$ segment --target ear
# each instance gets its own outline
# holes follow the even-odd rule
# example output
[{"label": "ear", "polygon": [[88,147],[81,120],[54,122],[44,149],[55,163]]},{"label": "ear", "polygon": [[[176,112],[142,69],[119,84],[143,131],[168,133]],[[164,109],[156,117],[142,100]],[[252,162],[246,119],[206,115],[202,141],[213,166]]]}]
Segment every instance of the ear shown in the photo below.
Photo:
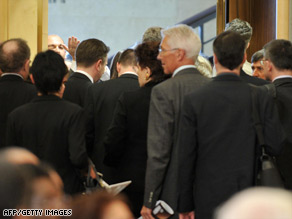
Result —
[{"label": "ear", "polygon": [[29,73],[29,68],[30,60],[28,60],[30,59],[26,60],[24,65],[24,69],[26,73]]},{"label": "ear", "polygon": [[121,64],[118,62],[117,61],[116,66],[117,72],[120,73],[121,69]]},{"label": "ear", "polygon": [[218,60],[216,55],[215,54],[214,52],[213,55],[213,59],[214,65],[217,64],[218,64]]},{"label": "ear", "polygon": [[182,61],[185,57],[186,53],[185,50],[181,49],[178,49],[178,51],[177,56],[179,61]]},{"label": "ear", "polygon": [[102,63],[102,59],[99,59],[95,64],[95,68],[97,71],[101,71],[100,70]]},{"label": "ear", "polygon": [[32,74],[29,75],[31,80],[34,85],[35,83],[35,82]]},{"label": "ear", "polygon": [[241,65],[242,65],[246,62],[247,56],[246,52],[245,51],[244,55]]}]

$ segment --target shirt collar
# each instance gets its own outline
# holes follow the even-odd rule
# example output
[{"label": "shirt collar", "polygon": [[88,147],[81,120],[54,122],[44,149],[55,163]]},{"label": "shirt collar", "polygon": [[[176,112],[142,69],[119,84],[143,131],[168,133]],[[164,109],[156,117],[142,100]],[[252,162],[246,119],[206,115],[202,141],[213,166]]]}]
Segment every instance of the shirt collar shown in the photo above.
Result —
[{"label": "shirt collar", "polygon": [[84,75],[88,77],[91,82],[94,83],[93,77],[86,72],[81,70],[77,70],[74,72],[77,72]]},{"label": "shirt collar", "polygon": [[195,65],[184,65],[182,66],[181,66],[174,71],[172,75],[173,78],[179,71],[180,71],[184,69],[191,68],[196,68]]},{"label": "shirt collar", "polygon": [[120,75],[121,76],[125,74],[130,74],[138,76],[138,74],[134,72],[125,72]]},{"label": "shirt collar", "polygon": [[273,78],[275,79],[271,82],[273,82],[278,79],[287,78],[292,78],[292,76],[290,75],[280,75],[280,76]]},{"label": "shirt collar", "polygon": [[21,77],[23,79],[24,79],[23,76],[17,73],[4,73],[0,76],[2,77],[8,75],[13,75]]}]

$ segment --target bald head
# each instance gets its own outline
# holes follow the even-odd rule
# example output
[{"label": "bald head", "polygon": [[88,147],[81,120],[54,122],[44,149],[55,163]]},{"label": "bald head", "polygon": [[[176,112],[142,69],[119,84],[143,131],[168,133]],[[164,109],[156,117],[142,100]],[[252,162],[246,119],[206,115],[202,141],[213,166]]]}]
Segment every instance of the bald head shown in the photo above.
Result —
[{"label": "bald head", "polygon": [[8,147],[10,148],[5,148],[0,150],[0,159],[1,161],[5,161],[9,163],[16,164],[31,164],[38,165],[40,161],[39,160],[35,155],[26,149],[17,147]]},{"label": "bald head", "polygon": [[48,38],[48,49],[51,50],[52,50],[59,54],[65,59],[66,51],[64,46],[64,42],[62,38],[60,36],[56,35],[49,35]]},{"label": "bald head", "polygon": [[[28,70],[26,65],[29,63],[30,54],[30,50],[26,42],[22,39],[18,38],[19,39],[11,39],[6,41],[1,44],[0,45],[0,68],[3,73],[21,73],[24,77],[28,75]],[[23,72],[23,71],[27,71],[27,72]]]}]

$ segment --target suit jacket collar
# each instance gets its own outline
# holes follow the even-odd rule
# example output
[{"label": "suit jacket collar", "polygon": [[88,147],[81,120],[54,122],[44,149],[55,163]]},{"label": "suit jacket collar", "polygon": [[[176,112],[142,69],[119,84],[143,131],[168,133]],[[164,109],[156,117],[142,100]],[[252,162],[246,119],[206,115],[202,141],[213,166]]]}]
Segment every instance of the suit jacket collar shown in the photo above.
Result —
[{"label": "suit jacket collar", "polygon": [[71,79],[71,77],[74,78],[72,77],[82,79],[92,82],[87,76],[77,71],[73,73],[70,77]]},{"label": "suit jacket collar", "polygon": [[138,79],[138,76],[137,75],[124,73],[125,74],[123,74],[118,78],[129,78]]},{"label": "suit jacket collar", "polygon": [[275,85],[276,86],[280,86],[284,84],[292,84],[292,78],[281,78],[274,80],[273,84],[274,82]]},{"label": "suit jacket collar", "polygon": [[175,74],[176,75],[172,77],[174,78],[178,76],[180,76],[186,74],[193,74],[195,73],[200,74],[200,72],[195,68],[191,67],[189,68],[185,68]]},{"label": "suit jacket collar", "polygon": [[0,81],[24,81],[22,77],[15,75],[11,75],[13,74],[9,75],[5,75],[1,77],[0,76]]},{"label": "suit jacket collar", "polygon": [[239,76],[233,73],[222,73],[217,76],[212,79],[215,81],[242,81]]},{"label": "suit jacket collar", "polygon": [[38,96],[32,100],[32,102],[36,102],[49,101],[59,101],[63,100],[59,97],[55,95],[41,95],[43,96]]},{"label": "suit jacket collar", "polygon": [[[94,83],[94,81],[92,77],[87,72],[79,70],[77,70],[70,76],[76,75],[77,77],[78,78],[87,79],[91,82]],[[81,77],[82,76],[84,77]]]}]

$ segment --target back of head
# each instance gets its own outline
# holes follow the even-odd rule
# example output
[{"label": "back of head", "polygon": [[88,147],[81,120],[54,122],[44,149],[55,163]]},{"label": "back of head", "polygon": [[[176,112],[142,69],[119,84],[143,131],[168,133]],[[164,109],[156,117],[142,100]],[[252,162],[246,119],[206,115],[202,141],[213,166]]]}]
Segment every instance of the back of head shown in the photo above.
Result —
[{"label": "back of head", "polygon": [[233,20],[230,23],[226,24],[225,31],[232,31],[236,32],[241,35],[244,40],[245,40],[246,48],[251,39],[252,35],[252,28],[250,24],[246,21],[244,21],[240,19],[237,18]]},{"label": "back of head", "polygon": [[76,52],[76,58],[77,66],[89,67],[99,60],[101,59],[104,63],[106,60],[107,55],[110,49],[101,41],[93,38],[94,39],[88,39],[81,42],[78,46]]},{"label": "back of head", "polygon": [[269,219],[292,218],[292,193],[286,190],[264,187],[257,187],[255,188],[247,189],[233,196],[232,198],[222,205],[222,207],[218,208],[215,214],[215,219]]},{"label": "back of head", "polygon": [[119,58],[118,63],[123,66],[126,67],[132,66],[131,67],[137,66],[137,63],[136,58],[134,52],[134,50],[132,49],[127,49],[123,51]]},{"label": "back of head", "polygon": [[50,93],[58,92],[59,91],[63,81],[64,76],[67,74],[67,68],[64,62],[64,59],[58,54],[53,51],[49,50],[48,51],[37,54],[33,62],[30,70],[33,76],[35,84],[39,92],[40,92],[44,95],[46,95]]},{"label": "back of head", "polygon": [[30,50],[27,44],[23,39],[18,38],[16,39],[11,39],[6,41],[1,44],[0,45],[0,68],[3,73],[18,73],[23,67],[26,61],[29,60],[30,56]]},{"label": "back of head", "polygon": [[271,42],[267,43],[264,47],[264,58],[270,60],[278,70],[292,70],[292,44],[290,41],[286,40],[272,40]]},{"label": "back of head", "polygon": [[254,63],[259,61],[264,58],[264,50],[262,49],[256,52],[252,55],[251,62]]},{"label": "back of head", "polygon": [[136,47],[135,51],[135,55],[137,59],[139,66],[143,69],[147,67],[151,70],[151,76],[150,74],[151,81],[155,82],[159,82],[164,80],[170,76],[171,75],[168,75],[164,74],[162,66],[161,61],[157,59],[159,46],[160,42],[148,42],[140,44]]},{"label": "back of head", "polygon": [[144,33],[142,39],[142,41],[143,43],[148,42],[154,42],[159,41],[160,43],[162,39],[161,32],[162,28],[160,27],[149,27]]},{"label": "back of head", "polygon": [[213,70],[211,64],[207,59],[202,56],[199,55],[196,61],[195,65],[198,70],[202,75],[207,77],[210,78],[212,77],[212,72]]},{"label": "back of head", "polygon": [[173,27],[167,28],[162,30],[162,35],[163,37],[167,36],[168,38],[168,43],[171,48],[172,49],[179,48],[184,50],[187,58],[193,59],[195,62],[197,58],[201,49],[201,42],[199,37],[194,31],[191,27],[183,24],[180,24]]},{"label": "back of head", "polygon": [[213,43],[213,50],[220,64],[224,67],[230,69],[228,70],[232,70],[238,67],[242,62],[244,58],[245,48],[245,43],[243,38],[238,33],[230,31],[225,31],[217,36]]}]

